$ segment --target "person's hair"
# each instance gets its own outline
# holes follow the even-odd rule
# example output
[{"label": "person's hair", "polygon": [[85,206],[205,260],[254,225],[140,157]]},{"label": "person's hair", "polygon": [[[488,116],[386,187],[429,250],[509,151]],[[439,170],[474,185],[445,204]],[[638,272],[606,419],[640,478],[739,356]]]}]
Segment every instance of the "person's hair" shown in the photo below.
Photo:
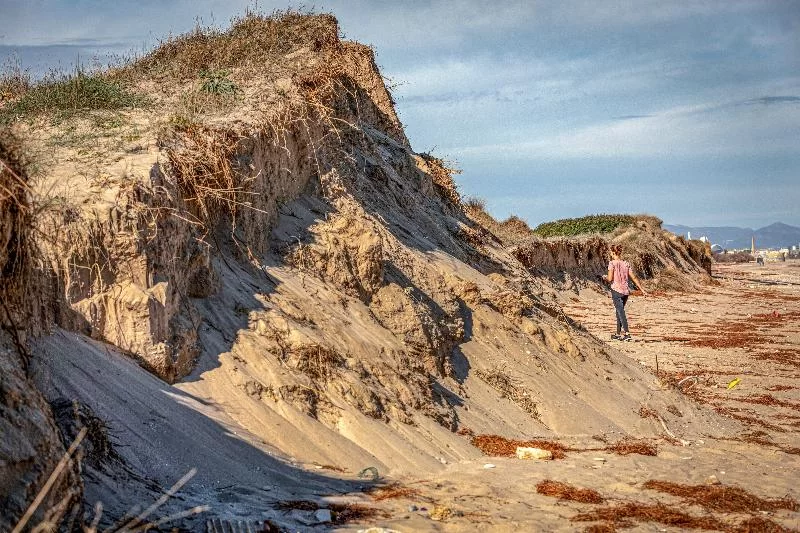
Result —
[{"label": "person's hair", "polygon": [[611,252],[619,256],[623,255],[622,254],[622,250],[623,250],[622,246],[618,244],[615,244],[610,247]]}]

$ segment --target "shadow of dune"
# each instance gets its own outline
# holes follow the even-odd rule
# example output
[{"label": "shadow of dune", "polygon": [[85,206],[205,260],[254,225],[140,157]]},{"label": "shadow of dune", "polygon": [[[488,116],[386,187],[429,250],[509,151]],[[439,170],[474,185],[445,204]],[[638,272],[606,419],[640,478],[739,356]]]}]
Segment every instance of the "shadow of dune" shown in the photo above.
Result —
[{"label": "shadow of dune", "polygon": [[[278,457],[267,446],[232,422],[217,408],[158,379],[109,346],[74,333],[58,330],[33,342],[35,380],[49,401],[77,401],[104,422],[119,463],[85,467],[85,503],[88,509],[100,500],[105,510],[101,524],[111,525],[133,506],[146,507],[160,496],[154,487],[168,488],[193,468],[198,469],[194,478],[158,511],[161,516],[183,511],[197,505],[211,505],[208,513],[181,521],[181,526],[195,530],[198,524],[213,516],[225,519],[264,519],[285,520],[285,514],[275,510],[274,503],[282,500],[319,499],[363,489],[363,481],[347,480],[304,469]],[[90,454],[98,451],[91,432],[83,448]]]}]

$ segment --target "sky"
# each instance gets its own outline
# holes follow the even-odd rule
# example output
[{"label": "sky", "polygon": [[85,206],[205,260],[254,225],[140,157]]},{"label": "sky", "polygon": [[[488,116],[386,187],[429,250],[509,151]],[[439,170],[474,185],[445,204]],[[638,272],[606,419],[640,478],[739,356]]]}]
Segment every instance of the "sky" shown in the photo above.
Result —
[{"label": "sky", "polygon": [[[484,198],[489,212],[501,219],[515,213],[533,226],[548,220],[598,213],[651,213],[668,223],[695,226],[729,225],[758,228],[777,221],[800,226],[800,1],[765,0],[680,1],[649,0],[477,1],[326,0],[313,4],[314,11],[335,13],[345,37],[373,46],[413,148],[442,157],[463,171],[456,178],[462,195]],[[0,0],[0,62],[17,61],[34,72],[106,61],[109,54],[143,53],[161,38],[190,30],[198,22],[225,27],[233,16],[254,5],[252,1],[192,0]],[[261,1],[256,8],[268,12],[302,3]]]}]

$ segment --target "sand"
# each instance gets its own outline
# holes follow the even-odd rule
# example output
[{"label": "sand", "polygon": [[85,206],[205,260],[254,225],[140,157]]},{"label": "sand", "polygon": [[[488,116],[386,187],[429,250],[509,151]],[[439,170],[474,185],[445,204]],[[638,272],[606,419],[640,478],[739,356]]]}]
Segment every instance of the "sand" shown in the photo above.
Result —
[{"label": "sand", "polygon": [[[152,376],[112,347],[63,330],[36,342],[36,352],[42,356],[35,375],[48,398],[81,398],[108,424],[110,435],[129,468],[86,468],[86,502],[102,501],[109,513],[154,500],[161,491],[195,466],[199,472],[180,493],[181,498],[163,507],[161,516],[206,503],[213,509],[187,523],[202,528],[208,518],[253,524],[265,518],[298,530],[331,529],[332,524],[311,525],[313,512],[274,510],[274,501],[313,500],[324,508],[334,502],[362,503],[386,514],[335,526],[343,531],[378,526],[404,531],[468,531],[477,527],[489,531],[578,530],[592,523],[575,523],[570,518],[597,505],[566,502],[536,493],[535,484],[550,479],[597,490],[611,504],[622,502],[661,503],[697,516],[707,516],[708,510],[683,505],[677,498],[642,488],[644,482],[651,479],[703,485],[712,474],[725,486],[740,486],[763,498],[800,497],[795,481],[800,459],[790,448],[800,446],[796,416],[800,388],[794,366],[756,359],[754,353],[798,345],[797,321],[790,319],[759,327],[767,345],[754,348],[685,347],[686,341],[669,340],[677,326],[691,322],[681,333],[691,339],[706,339],[705,330],[723,320],[740,320],[775,310],[789,318],[800,309],[796,267],[789,263],[781,265],[730,267],[714,270],[719,286],[710,286],[703,293],[633,298],[630,308],[632,330],[639,343],[608,342],[609,350],[619,350],[646,373],[653,372],[657,353],[662,384],[652,374],[651,387],[670,388],[676,373],[702,376],[695,388],[710,396],[710,406],[739,409],[727,414],[754,419],[731,421],[743,429],[723,440],[695,434],[683,443],[662,437],[648,439],[658,447],[658,456],[620,455],[600,450],[569,452],[563,460],[531,461],[485,456],[469,444],[470,436],[444,432],[438,439],[452,451],[440,460],[425,459],[422,449],[402,451],[412,443],[435,450],[437,426],[409,428],[405,439],[395,436],[399,429],[376,423],[371,429],[383,446],[394,437],[396,449],[382,450],[373,442],[375,453],[370,461],[365,439],[343,439],[320,433],[319,424],[287,412],[267,420],[252,421],[253,410],[231,394],[226,401],[210,401],[188,391],[204,391],[194,376],[173,387]],[[567,311],[600,337],[612,325],[607,297],[592,289],[563,293]],[[373,483],[356,475],[364,466],[378,466],[382,484],[396,483],[414,490],[413,496],[375,501],[365,492]],[[548,436],[578,447],[603,448],[599,438],[615,441],[621,436],[612,432],[594,436],[552,433]],[[800,527],[800,514],[788,511],[753,513],[790,528]],[[745,513],[714,513],[731,528],[751,517]],[[680,531],[662,524],[633,522],[632,531]],[[767,394],[783,403],[776,407],[742,401]],[[266,440],[277,442],[298,453],[284,454]],[[199,367],[197,374],[220,373],[225,357],[220,368]],[[323,440],[339,448],[321,454]],[[500,418],[507,405],[487,408]],[[736,376],[742,381],[730,391],[725,385]],[[310,434],[317,435],[319,442],[300,442]],[[272,426],[273,439],[258,433]],[[679,410],[697,402],[689,397]],[[501,432],[508,422],[494,426]]]}]

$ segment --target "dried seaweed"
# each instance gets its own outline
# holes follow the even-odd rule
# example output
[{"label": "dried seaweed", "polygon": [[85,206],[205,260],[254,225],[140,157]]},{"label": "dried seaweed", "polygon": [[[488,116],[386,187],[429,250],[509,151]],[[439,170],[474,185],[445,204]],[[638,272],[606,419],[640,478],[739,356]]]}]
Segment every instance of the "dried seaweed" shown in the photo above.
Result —
[{"label": "dried seaweed", "polygon": [[637,454],[647,456],[657,456],[657,447],[648,441],[625,438],[606,447],[605,450],[621,455]]},{"label": "dried seaweed", "polygon": [[394,483],[389,485],[380,487],[376,487],[368,492],[375,501],[381,501],[391,499],[399,499],[404,498],[406,499],[418,497],[420,493],[418,489],[403,486],[398,483]]},{"label": "dried seaweed", "polygon": [[486,455],[492,456],[509,457],[515,456],[517,447],[534,447],[550,451],[553,455],[553,459],[562,459],[566,457],[565,451],[569,449],[562,444],[557,442],[537,439],[524,441],[509,439],[496,435],[479,435],[472,438],[471,443],[478,448]]},{"label": "dried seaweed", "polygon": [[649,480],[642,487],[670,494],[681,498],[688,503],[696,504],[710,510],[725,512],[733,512],[752,513],[762,511],[772,511],[783,510],[796,511],[800,510],[797,501],[788,496],[777,499],[764,499],[757,496],[740,487],[734,486],[712,485],[689,485],[657,480]]},{"label": "dried seaweed", "polygon": [[602,521],[618,525],[626,519],[633,519],[644,522],[654,522],[686,529],[705,529],[712,530],[727,529],[724,523],[712,517],[696,517],[662,504],[645,504],[636,502],[624,503],[626,504],[608,506],[574,516],[571,520],[576,521]]},{"label": "dried seaweed", "polygon": [[538,483],[536,487],[537,493],[561,499],[585,503],[599,504],[604,502],[605,500],[598,492],[592,489],[579,488],[566,483],[550,480],[548,479]]}]

